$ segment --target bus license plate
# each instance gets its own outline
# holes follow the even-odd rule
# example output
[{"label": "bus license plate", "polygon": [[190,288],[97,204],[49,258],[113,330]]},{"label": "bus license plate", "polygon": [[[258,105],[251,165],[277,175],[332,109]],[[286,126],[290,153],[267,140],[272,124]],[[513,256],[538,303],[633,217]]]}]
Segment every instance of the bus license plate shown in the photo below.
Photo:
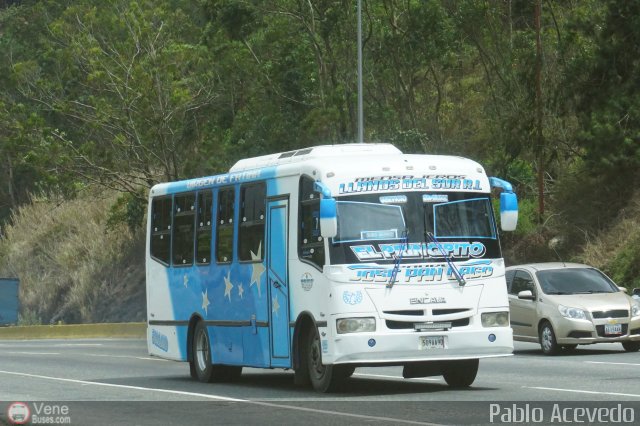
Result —
[{"label": "bus license plate", "polygon": [[419,349],[423,350],[434,349],[445,349],[445,336],[420,336],[420,340]]},{"label": "bus license plate", "polygon": [[622,334],[622,324],[605,324],[604,329],[606,335],[618,335]]}]

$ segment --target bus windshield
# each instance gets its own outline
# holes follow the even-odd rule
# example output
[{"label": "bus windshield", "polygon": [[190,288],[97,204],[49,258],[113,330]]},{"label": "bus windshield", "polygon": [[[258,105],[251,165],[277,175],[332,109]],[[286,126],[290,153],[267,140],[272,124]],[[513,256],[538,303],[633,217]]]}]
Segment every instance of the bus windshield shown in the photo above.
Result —
[{"label": "bus windshield", "polygon": [[405,229],[405,222],[402,210],[400,206],[360,202],[337,202],[338,232],[337,236],[334,238],[334,242],[341,242],[388,239],[397,239]]},{"label": "bus windshield", "polygon": [[[407,192],[392,194],[360,194],[337,198],[338,234],[330,243],[330,264],[338,264],[364,262],[389,263],[394,261],[403,250],[402,263],[416,262],[418,258],[442,262],[445,255],[453,260],[466,260],[470,258],[494,258],[501,257],[492,206],[488,194],[454,192],[448,193],[432,193]],[[438,247],[436,241],[445,249]],[[405,245],[404,234],[407,240]]]},{"label": "bus windshield", "polygon": [[495,234],[491,218],[491,206],[487,198],[478,198],[433,205],[434,225],[434,234],[436,237],[481,238],[495,238]]}]

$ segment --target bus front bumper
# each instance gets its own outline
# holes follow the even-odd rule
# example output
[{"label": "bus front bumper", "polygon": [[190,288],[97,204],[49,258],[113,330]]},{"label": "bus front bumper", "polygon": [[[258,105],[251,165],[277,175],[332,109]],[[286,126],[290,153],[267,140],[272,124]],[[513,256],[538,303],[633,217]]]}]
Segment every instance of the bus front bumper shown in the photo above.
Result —
[{"label": "bus front bumper", "polygon": [[[512,328],[506,327],[475,329],[466,331],[439,332],[435,331],[425,332],[354,333],[337,335],[333,342],[333,348],[329,347],[329,341],[323,344],[323,364],[401,364],[409,362],[461,359],[474,359],[507,356],[511,355],[513,351]],[[438,347],[440,342],[439,336],[444,337],[444,348]]]}]

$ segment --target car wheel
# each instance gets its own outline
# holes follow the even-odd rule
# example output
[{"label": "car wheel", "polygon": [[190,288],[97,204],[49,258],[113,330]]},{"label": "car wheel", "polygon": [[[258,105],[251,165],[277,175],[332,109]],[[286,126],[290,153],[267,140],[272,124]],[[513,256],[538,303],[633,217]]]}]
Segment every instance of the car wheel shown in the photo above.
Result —
[{"label": "car wheel", "polygon": [[465,388],[470,386],[474,381],[476,377],[479,365],[479,359],[472,359],[470,360],[450,361],[445,363],[443,369],[443,377],[448,385],[454,388]]},{"label": "car wheel", "polygon": [[539,338],[542,351],[546,355],[556,355],[559,349],[553,329],[550,323],[544,322],[541,326],[539,332]]},{"label": "car wheel", "polygon": [[322,354],[320,338],[316,327],[311,327],[307,335],[307,343],[305,351],[306,361],[309,372],[309,378],[314,389],[323,393],[334,392],[337,390],[346,378],[352,367],[348,365],[324,365],[322,362]]},{"label": "car wheel", "polygon": [[623,349],[627,352],[636,352],[640,350],[640,341],[629,341],[627,342],[622,342]]}]

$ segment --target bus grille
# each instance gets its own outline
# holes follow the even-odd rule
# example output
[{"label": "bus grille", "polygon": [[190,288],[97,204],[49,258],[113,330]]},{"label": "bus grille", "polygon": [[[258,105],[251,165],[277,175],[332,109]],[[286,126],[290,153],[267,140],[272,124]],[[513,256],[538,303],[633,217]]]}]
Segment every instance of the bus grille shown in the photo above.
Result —
[{"label": "bus grille", "polygon": [[[386,320],[386,324],[387,328],[392,330],[409,329],[414,330],[414,322],[413,322]],[[451,328],[459,327],[468,326],[470,322],[470,318],[461,318],[463,319],[458,319],[450,321],[446,321],[451,323]]]}]

